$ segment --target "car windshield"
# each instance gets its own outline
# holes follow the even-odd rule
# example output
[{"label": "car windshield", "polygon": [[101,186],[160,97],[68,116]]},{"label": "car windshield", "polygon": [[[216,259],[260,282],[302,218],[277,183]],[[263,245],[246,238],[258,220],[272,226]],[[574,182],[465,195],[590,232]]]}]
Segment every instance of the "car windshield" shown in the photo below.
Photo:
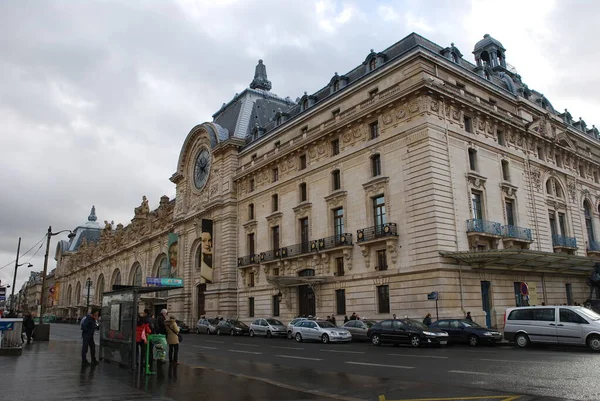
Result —
[{"label": "car windshield", "polygon": [[217,325],[219,321],[218,320],[218,319],[208,319],[208,321],[209,323],[215,325],[216,323]]},{"label": "car windshield", "polygon": [[472,321],[465,320],[461,320],[461,323],[466,327],[470,327],[481,328],[482,326]]},{"label": "car windshield", "polygon": [[369,328],[370,328],[378,322],[371,320],[363,320],[363,323]]},{"label": "car windshield", "polygon": [[318,326],[322,328],[336,328],[336,326],[329,322],[317,322]]},{"label": "car windshield", "polygon": [[279,321],[275,319],[266,319],[267,322],[271,325],[279,325],[279,326],[283,325],[282,322]]},{"label": "car windshield", "polygon": [[246,324],[240,321],[231,321],[231,324],[236,327],[242,328],[246,328],[247,326]]},{"label": "car windshield", "polygon": [[600,315],[593,311],[593,310],[585,308],[586,307],[583,307],[575,309],[582,314],[587,318],[594,321],[600,320]]},{"label": "car windshield", "polygon": [[406,324],[412,328],[423,330],[425,330],[429,329],[429,327],[418,321],[409,319],[404,321],[405,323]]}]

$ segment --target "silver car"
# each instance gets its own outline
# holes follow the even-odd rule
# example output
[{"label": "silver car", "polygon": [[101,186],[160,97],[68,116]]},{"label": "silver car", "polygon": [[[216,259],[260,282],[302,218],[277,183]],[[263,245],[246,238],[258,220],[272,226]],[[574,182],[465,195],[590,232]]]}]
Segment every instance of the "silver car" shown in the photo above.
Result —
[{"label": "silver car", "polygon": [[301,317],[300,318],[296,318],[289,322],[287,326],[287,337],[288,339],[292,339],[293,337],[292,331],[293,333],[293,327],[301,321],[309,319]]},{"label": "silver car", "polygon": [[369,340],[368,331],[373,325],[378,322],[374,320],[350,320],[343,325],[344,328],[348,330],[351,334],[353,340],[357,340],[361,341],[365,340]]},{"label": "silver car", "polygon": [[309,340],[320,341],[325,344],[332,342],[347,342],[351,341],[352,337],[351,333],[347,329],[338,327],[327,321],[321,321],[305,320],[296,324],[292,329],[292,333],[297,342],[307,341]]},{"label": "silver car", "polygon": [[259,318],[261,319],[256,319],[250,324],[249,333],[250,337],[259,336],[264,336],[268,338],[275,337],[285,337],[287,332],[287,328],[283,323],[278,320],[271,318]]},{"label": "silver car", "polygon": [[217,319],[211,319],[201,318],[203,319],[199,319],[196,325],[196,333],[198,334],[205,333],[210,335],[211,334],[216,334],[217,329],[218,321]]}]

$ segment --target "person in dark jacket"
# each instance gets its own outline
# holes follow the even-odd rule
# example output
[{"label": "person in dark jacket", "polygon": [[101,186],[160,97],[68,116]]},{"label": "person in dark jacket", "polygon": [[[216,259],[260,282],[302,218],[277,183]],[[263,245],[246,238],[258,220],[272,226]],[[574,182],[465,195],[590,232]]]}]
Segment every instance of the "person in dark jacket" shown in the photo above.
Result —
[{"label": "person in dark jacket", "polygon": [[472,321],[473,321],[472,317],[471,316],[471,312],[469,312],[471,311],[467,312],[465,319],[465,320]]},{"label": "person in dark jacket", "polygon": [[432,318],[431,313],[428,313],[423,320],[423,324],[427,325],[425,326],[430,326],[432,322]]},{"label": "person in dark jacket", "polygon": [[97,328],[97,324],[96,323],[99,316],[99,310],[93,310],[91,314],[87,316],[81,327],[82,331],[82,338],[83,342],[82,347],[82,365],[89,365],[90,363],[87,359],[87,353],[89,348],[92,361],[91,364],[95,365],[99,363],[97,362],[95,351],[96,353],[94,338],[94,334]]},{"label": "person in dark jacket", "polygon": [[167,314],[167,309],[162,309],[160,314],[157,319],[157,333],[160,334],[166,335],[167,334],[167,330],[165,324],[165,322]]},{"label": "person in dark jacket", "polygon": [[31,314],[27,314],[23,321],[23,328],[26,334],[27,340],[27,344],[30,344],[32,339],[34,328],[35,330],[35,323]]}]

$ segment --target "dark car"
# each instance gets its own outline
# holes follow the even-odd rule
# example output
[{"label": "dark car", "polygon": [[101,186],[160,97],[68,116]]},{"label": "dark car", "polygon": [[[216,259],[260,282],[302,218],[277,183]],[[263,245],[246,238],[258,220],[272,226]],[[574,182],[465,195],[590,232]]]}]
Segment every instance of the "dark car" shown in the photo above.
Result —
[{"label": "dark car", "polygon": [[244,323],[238,320],[231,319],[227,319],[219,322],[217,329],[217,335],[227,334],[232,335],[249,335],[249,327]]},{"label": "dark car", "polygon": [[481,343],[494,344],[502,340],[502,335],[500,332],[483,327],[472,321],[463,319],[442,319],[431,324],[430,327],[440,329],[446,331],[449,335],[450,343],[467,343],[471,346],[476,346]]},{"label": "dark car", "polygon": [[385,320],[375,324],[369,329],[367,334],[373,345],[379,346],[385,343],[400,344],[407,344],[417,348],[423,345],[447,345],[449,336],[446,332],[435,328],[431,328],[418,321],[410,319],[395,320]]},{"label": "dark car", "polygon": [[180,333],[185,334],[190,332],[190,329],[188,325],[182,321],[178,320],[176,320],[176,323],[180,330]]}]

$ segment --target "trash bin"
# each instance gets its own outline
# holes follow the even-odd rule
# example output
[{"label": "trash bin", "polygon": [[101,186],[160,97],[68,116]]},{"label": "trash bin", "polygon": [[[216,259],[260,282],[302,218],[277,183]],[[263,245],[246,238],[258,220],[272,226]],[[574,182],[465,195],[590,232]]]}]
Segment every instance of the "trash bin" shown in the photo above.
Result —
[{"label": "trash bin", "polygon": [[152,334],[147,336],[148,345],[146,348],[146,374],[150,375],[157,373],[150,370],[150,352],[154,353],[153,354],[153,359],[157,361],[165,361],[168,350],[168,345],[166,339],[166,335],[156,334]]},{"label": "trash bin", "polygon": [[0,319],[0,355],[10,356],[8,355],[19,356],[22,354],[22,328],[23,318],[7,318],[5,319]]}]

